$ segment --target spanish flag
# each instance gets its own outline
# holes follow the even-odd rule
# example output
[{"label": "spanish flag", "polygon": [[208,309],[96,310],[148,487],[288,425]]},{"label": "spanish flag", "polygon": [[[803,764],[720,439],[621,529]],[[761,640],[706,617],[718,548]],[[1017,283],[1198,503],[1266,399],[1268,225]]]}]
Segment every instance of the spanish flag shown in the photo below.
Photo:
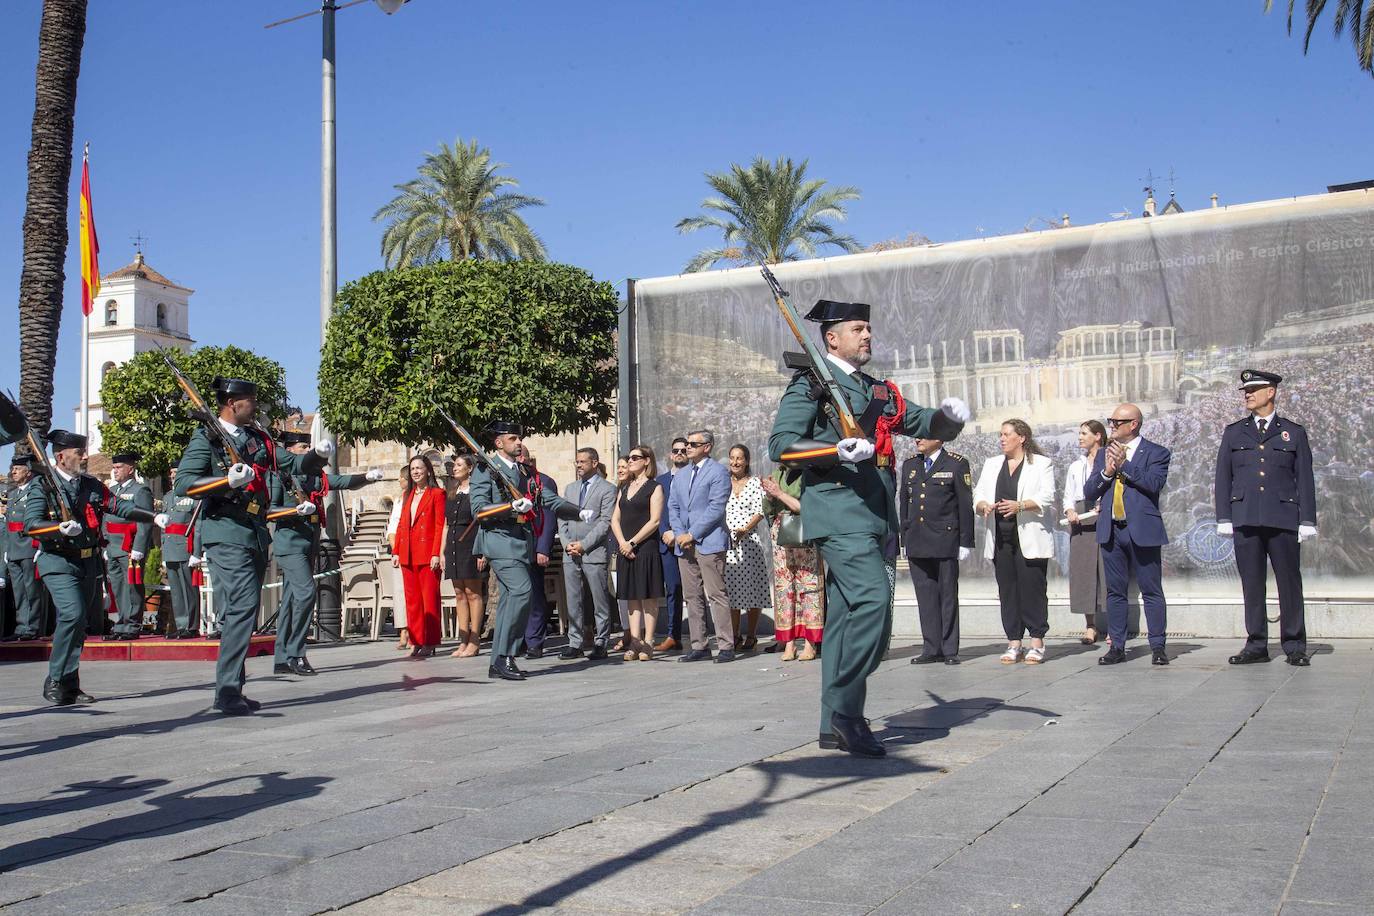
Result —
[{"label": "spanish flag", "polygon": [[93,216],[88,160],[89,152],[89,144],[87,144],[83,156],[83,164],[80,197],[80,215],[79,219],[82,287],[82,315],[89,316],[100,290],[100,275],[98,261],[99,248]]}]

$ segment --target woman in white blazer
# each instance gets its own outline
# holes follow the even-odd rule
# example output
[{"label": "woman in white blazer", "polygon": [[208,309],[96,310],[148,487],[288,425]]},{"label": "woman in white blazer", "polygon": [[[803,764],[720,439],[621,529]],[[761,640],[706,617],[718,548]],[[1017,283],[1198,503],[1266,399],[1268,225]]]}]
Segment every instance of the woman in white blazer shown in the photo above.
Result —
[{"label": "woman in white blazer", "polygon": [[[974,491],[974,508],[985,520],[984,557],[994,562],[1004,628],[1009,644],[1000,661],[1008,665],[1024,660],[1028,664],[1040,664],[1045,658],[1044,638],[1048,629],[1047,576],[1049,559],[1053,556],[1053,538],[1050,523],[1056,493],[1053,464],[1033,440],[1032,430],[1024,420],[1012,419],[1002,425],[1000,435],[1002,454],[986,460]],[[1028,652],[1022,648],[1022,637],[1028,633],[1032,644]]]}]

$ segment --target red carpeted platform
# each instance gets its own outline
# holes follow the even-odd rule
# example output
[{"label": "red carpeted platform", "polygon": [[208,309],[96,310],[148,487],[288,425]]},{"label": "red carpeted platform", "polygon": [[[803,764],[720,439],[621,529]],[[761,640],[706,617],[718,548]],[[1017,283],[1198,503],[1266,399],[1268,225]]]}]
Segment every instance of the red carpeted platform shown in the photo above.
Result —
[{"label": "red carpeted platform", "polygon": [[[219,641],[204,639],[171,640],[163,638],[146,637],[135,640],[111,640],[87,638],[81,656],[82,662],[99,661],[212,661],[218,658]],[[0,661],[42,661],[48,659],[52,646],[48,639],[16,642],[0,643]],[[255,635],[250,640],[249,657],[272,655],[276,638],[271,635]]]}]

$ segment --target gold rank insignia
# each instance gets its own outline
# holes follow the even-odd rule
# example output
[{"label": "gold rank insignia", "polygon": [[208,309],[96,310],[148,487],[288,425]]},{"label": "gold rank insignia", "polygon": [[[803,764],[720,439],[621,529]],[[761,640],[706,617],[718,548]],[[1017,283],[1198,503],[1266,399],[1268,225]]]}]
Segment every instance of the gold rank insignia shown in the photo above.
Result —
[{"label": "gold rank insignia", "polygon": [[963,476],[964,481],[966,486],[971,486],[971,474],[966,472]]}]

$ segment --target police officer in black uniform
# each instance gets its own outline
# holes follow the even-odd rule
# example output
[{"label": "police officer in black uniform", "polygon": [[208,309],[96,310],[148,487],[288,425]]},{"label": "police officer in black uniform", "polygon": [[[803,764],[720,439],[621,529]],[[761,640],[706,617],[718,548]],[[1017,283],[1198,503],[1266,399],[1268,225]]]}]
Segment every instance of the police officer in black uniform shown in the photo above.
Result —
[{"label": "police officer in black uniform", "polygon": [[900,525],[918,605],[924,653],[912,660],[912,664],[959,664],[958,580],[959,562],[968,557],[974,544],[974,522],[970,465],[966,457],[944,449],[945,443],[938,439],[917,439],[917,454],[903,463],[901,474]]},{"label": "police officer in black uniform", "polygon": [[1269,662],[1266,608],[1266,561],[1273,566],[1279,595],[1281,645],[1291,666],[1308,666],[1303,589],[1300,567],[1300,543],[1317,535],[1315,487],[1310,446],[1304,427],[1276,413],[1275,402],[1281,375],[1247,368],[1241,376],[1244,403],[1250,415],[1226,427],[1218,451],[1215,484],[1217,534],[1234,538],[1234,552],[1242,586],[1247,642],[1243,650],[1228,660],[1233,665]]}]

